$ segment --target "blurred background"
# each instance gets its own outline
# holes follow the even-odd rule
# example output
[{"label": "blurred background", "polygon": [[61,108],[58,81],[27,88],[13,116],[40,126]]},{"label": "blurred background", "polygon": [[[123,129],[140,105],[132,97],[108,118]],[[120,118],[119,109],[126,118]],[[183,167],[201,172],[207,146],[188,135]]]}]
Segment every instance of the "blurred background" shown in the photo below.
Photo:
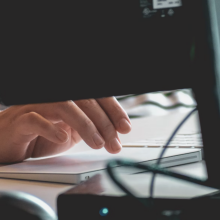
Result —
[{"label": "blurred background", "polygon": [[120,96],[116,97],[122,106],[126,111],[128,114],[130,118],[137,118],[147,116],[160,116],[171,113],[178,112],[183,113],[187,112],[196,107],[197,104],[194,97],[193,93],[191,89],[180,89],[182,90],[177,90],[158,92],[150,93],[135,95],[133,94],[124,96]]}]

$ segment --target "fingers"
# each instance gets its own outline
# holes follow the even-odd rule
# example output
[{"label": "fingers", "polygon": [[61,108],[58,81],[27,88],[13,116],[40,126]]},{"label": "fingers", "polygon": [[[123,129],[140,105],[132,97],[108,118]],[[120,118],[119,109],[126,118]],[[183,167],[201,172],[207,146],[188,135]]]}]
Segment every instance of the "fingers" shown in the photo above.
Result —
[{"label": "fingers", "polygon": [[123,134],[125,134],[131,131],[131,123],[127,114],[114,97],[108,97],[110,98],[105,98],[97,99],[97,101],[102,108],[108,116],[112,122],[117,131]]},{"label": "fingers", "polygon": [[105,145],[104,145],[107,151],[111,153],[118,153],[121,149],[121,144],[119,143],[119,139],[115,128],[113,124],[109,118],[97,102],[93,99],[88,99],[90,100],[85,100],[75,101],[75,102],[84,113],[89,117],[96,127],[104,139],[105,141]]},{"label": "fingers", "polygon": [[55,124],[55,126],[59,127],[66,131],[68,134],[69,138],[67,142],[61,144],[59,143],[55,143],[48,140],[43,137],[38,137],[33,150],[31,154],[31,157],[39,157],[53,155],[61,153],[68,150],[81,140],[81,138],[77,132],[71,128],[66,124],[64,122],[60,122],[60,123]]},{"label": "fingers", "polygon": [[99,149],[104,146],[108,152],[113,153],[118,153],[121,149],[121,145],[118,138],[117,131],[124,134],[129,132],[131,129],[130,121],[126,113],[122,108],[115,98],[111,97],[112,98],[107,98],[95,100],[82,100],[74,102],[70,101],[57,103],[53,103],[33,105],[29,105],[28,108],[25,108],[25,111],[35,111],[53,123],[62,122],[62,121],[78,132],[79,136],[93,149]]},{"label": "fingers", "polygon": [[65,101],[67,102],[50,103],[44,104],[35,104],[29,105],[22,111],[27,112],[34,111],[41,115],[50,121],[54,122],[52,123],[62,122],[62,121],[70,126],[74,130],[76,130],[81,137],[91,148],[95,149],[99,149],[103,147],[105,143],[105,142],[101,135],[94,124],[93,123],[86,115],[74,102],[70,101]]},{"label": "fingers", "polygon": [[49,121],[47,120],[43,117],[35,112],[31,112],[23,115],[18,118],[16,122],[17,126],[15,126],[16,128],[15,137],[15,142],[19,144],[32,141],[37,135],[41,136],[52,142],[57,143],[64,143],[68,141],[68,134],[64,130],[57,126],[56,126]]},{"label": "fingers", "polygon": [[74,102],[70,101],[64,103],[60,103],[57,107],[57,111],[59,112],[59,117],[67,124],[79,133],[79,134],[82,138],[91,148],[95,149],[99,149],[103,147],[105,143],[104,138],[103,140],[102,136],[92,121]]}]

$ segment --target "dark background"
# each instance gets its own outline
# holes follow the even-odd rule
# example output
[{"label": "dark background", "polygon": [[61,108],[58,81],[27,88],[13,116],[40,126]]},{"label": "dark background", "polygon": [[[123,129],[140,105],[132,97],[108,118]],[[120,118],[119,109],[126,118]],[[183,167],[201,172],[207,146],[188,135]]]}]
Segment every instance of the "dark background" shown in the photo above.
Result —
[{"label": "dark background", "polygon": [[5,105],[81,99],[117,95],[186,88],[192,87],[192,64],[190,56],[195,39],[194,33],[197,26],[195,22],[199,8],[195,6],[197,1],[183,0],[183,8],[174,8],[175,12],[173,16],[161,17],[161,9],[152,17],[144,18],[142,12],[139,1],[135,0],[93,0],[85,0],[83,1],[74,1],[70,3],[52,2],[11,2],[4,5],[2,30],[3,38],[0,97]]}]

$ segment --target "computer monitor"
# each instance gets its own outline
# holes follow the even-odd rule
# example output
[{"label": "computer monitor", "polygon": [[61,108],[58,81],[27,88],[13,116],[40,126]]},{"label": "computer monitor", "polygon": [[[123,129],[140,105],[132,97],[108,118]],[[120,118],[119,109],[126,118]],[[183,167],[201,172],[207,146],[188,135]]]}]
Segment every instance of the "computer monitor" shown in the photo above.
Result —
[{"label": "computer monitor", "polygon": [[201,0],[122,0],[82,0],[84,1],[58,2],[20,2],[8,3],[4,8],[5,24],[3,28],[5,46],[2,70],[0,92],[0,100],[7,105],[48,102],[104,97],[116,95],[135,94],[156,91],[186,88],[193,88],[198,106],[204,146],[205,157],[208,173],[208,180],[211,186],[220,188],[220,179],[216,173],[216,168],[220,167],[218,151],[218,139],[220,128],[220,92],[219,41],[218,22],[219,16],[217,12],[220,3],[217,1]]}]

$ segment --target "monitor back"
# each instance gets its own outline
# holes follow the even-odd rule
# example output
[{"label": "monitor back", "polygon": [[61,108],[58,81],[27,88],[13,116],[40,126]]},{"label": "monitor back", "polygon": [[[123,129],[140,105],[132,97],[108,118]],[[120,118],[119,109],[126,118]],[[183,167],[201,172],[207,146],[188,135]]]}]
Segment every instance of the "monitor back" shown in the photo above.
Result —
[{"label": "monitor back", "polygon": [[[4,7],[3,40],[4,44],[3,53],[0,98],[6,105],[81,99],[157,91],[191,87],[190,73],[191,67],[191,55],[193,40],[193,26],[192,21],[198,0],[180,0],[176,1],[168,0],[160,7],[161,1],[157,0],[84,0],[82,1],[72,1],[68,3],[54,2],[5,3]],[[169,6],[169,2],[179,2]]]}]

